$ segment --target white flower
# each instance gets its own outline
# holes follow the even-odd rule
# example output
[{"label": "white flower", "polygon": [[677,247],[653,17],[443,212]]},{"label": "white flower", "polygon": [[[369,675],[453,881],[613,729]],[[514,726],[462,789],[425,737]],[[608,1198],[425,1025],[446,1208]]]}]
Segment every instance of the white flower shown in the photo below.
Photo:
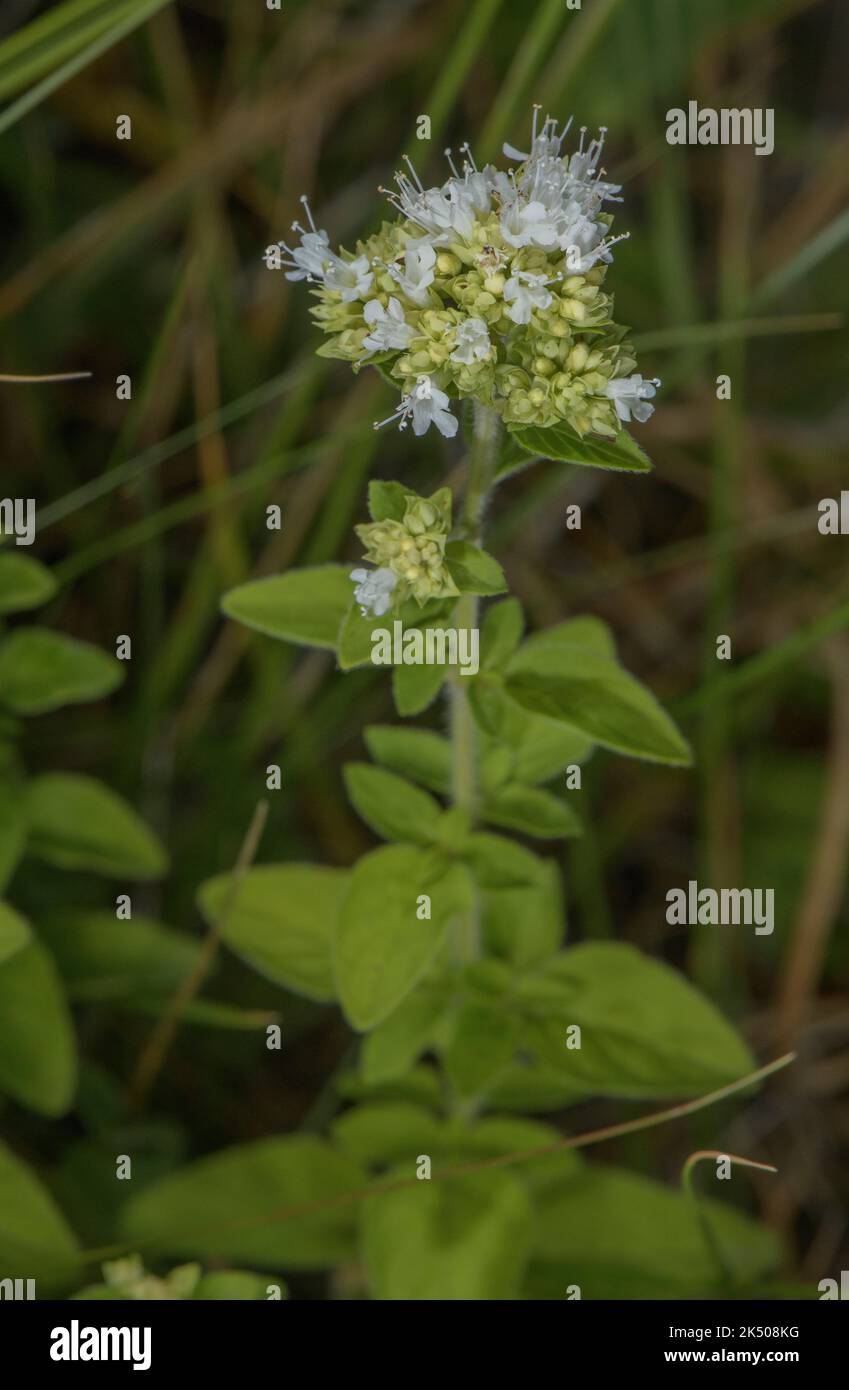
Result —
[{"label": "white flower", "polygon": [[390,273],[397,282],[403,293],[414,303],[421,306],[428,302],[428,289],[435,277],[436,254],[432,245],[427,240],[409,243],[405,251],[405,267],[403,272],[396,266],[389,266]]},{"label": "white flower", "polygon": [[527,272],[519,272],[508,280],[504,287],[504,298],[511,306],[507,311],[507,315],[514,323],[522,325],[529,323],[533,308],[545,309],[552,303],[552,297],[546,286],[545,276],[531,274]]},{"label": "white flower", "polygon": [[293,249],[282,241],[277,244],[290,257],[290,261],[282,261],[282,265],[291,267],[286,271],[286,278],[291,281],[306,279],[311,282],[321,281],[330,288],[340,292],[345,303],[366,296],[374,279],[365,255],[347,261],[330,249],[327,232],[316,227],[307,199],[304,195],[301,199],[308,217],[311,230],[307,231],[296,221],[291,227],[301,235],[301,244]]},{"label": "white flower", "polygon": [[610,260],[609,247],[614,240],[605,241],[605,226],[594,221],[583,213],[577,202],[572,201],[565,207],[559,242],[560,249],[567,252],[569,257],[567,270],[573,273],[583,273],[590,269],[599,259]]},{"label": "white flower", "polygon": [[496,171],[490,166],[478,171],[467,145],[462,148],[467,155],[461,176],[453,163],[450,150],[446,151],[453,176],[440,188],[425,189],[408,157],[404,156],[410,174],[399,172],[394,176],[399,191],[388,193],[389,200],[401,215],[418,226],[439,246],[458,238],[467,240],[471,237],[476,220],[490,211]]},{"label": "white flower", "polygon": [[543,202],[536,200],[524,204],[520,198],[516,198],[503,212],[501,220],[501,232],[505,241],[517,248],[532,245],[544,248],[550,248],[556,245],[558,241],[557,216],[545,206]]},{"label": "white flower", "polygon": [[[333,261],[333,254],[330,250],[327,232],[302,232],[301,245],[291,249],[283,242],[277,243],[292,258],[288,263],[292,268],[286,272],[286,278],[291,281],[308,280],[323,280],[325,267]],[[292,229],[300,230],[296,223]]]},{"label": "white flower", "polygon": [[411,394],[403,396],[395,413],[374,427],[378,428],[397,420],[401,429],[405,429],[411,417],[415,436],[423,435],[433,423],[443,436],[450,438],[456,434],[459,422],[447,408],[449,401],[447,394],[434,386],[429,377],[423,377]]},{"label": "white flower", "polygon": [[572,117],[565,124],[562,131],[558,134],[556,121],[550,117],[546,118],[540,133],[537,132],[538,119],[540,107],[535,105],[533,111],[531,153],[523,153],[511,145],[504,143],[503,153],[509,158],[523,162],[533,159],[559,157],[562,143],[572,123]]},{"label": "white flower", "polygon": [[359,604],[362,617],[367,617],[371,614],[377,617],[384,615],[391,606],[391,595],[397,583],[397,577],[392,570],[385,568],[370,570],[359,568],[351,572],[349,577],[355,584],[354,599]]},{"label": "white flower", "polygon": [[405,320],[403,307],[396,298],[390,296],[387,309],[377,299],[367,302],[363,312],[365,320],[371,331],[364,341],[364,347],[370,352],[379,352],[406,348],[411,340],[414,330]]},{"label": "white flower", "polygon": [[646,380],[639,374],[634,374],[626,378],[615,379],[607,383],[605,394],[613,401],[618,418],[625,423],[630,422],[632,418],[641,423],[649,419],[654,410],[654,406],[648,403],[655,395],[661,383],[658,378],[651,381]]},{"label": "white flower", "polygon": [[374,276],[370,268],[367,257],[363,255],[347,262],[338,256],[333,256],[333,264],[325,272],[324,280],[328,288],[340,292],[343,301],[347,302],[365,298],[371,287]]},{"label": "white flower", "polygon": [[300,200],[306,212],[310,227],[309,232],[297,221],[292,224],[292,229],[300,234],[301,245],[291,249],[284,241],[278,242],[278,246],[288,254],[291,259],[281,263],[292,268],[285,273],[288,280],[295,281],[306,279],[310,281],[324,280],[326,270],[337,258],[330,248],[327,231],[317,228],[305,194]]},{"label": "white flower", "polygon": [[492,354],[488,328],[484,320],[476,317],[470,317],[462,322],[456,330],[457,345],[450,356],[450,360],[469,366],[475,362],[488,360]]},{"label": "white flower", "polygon": [[597,168],[603,151],[606,134],[606,127],[600,127],[598,140],[592,140],[585,151],[584,146],[586,127],[581,127],[579,149],[564,161],[570,180],[575,186],[590,190],[601,201],[608,199],[615,201],[622,201],[617,195],[621,192],[621,185],[602,181],[600,176],[604,171]]}]

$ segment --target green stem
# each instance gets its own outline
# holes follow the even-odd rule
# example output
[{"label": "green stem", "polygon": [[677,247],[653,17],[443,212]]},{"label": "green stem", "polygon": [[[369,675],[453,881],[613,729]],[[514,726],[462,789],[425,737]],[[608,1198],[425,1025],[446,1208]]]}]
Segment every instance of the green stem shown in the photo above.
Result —
[{"label": "green stem", "polygon": [[[501,424],[497,412],[476,403],[474,407],[474,436],[469,455],[467,487],[459,527],[464,536],[476,544],[481,540],[483,515],[492,486],[500,439]],[[476,727],[464,679],[455,674],[449,680],[448,691],[452,753],[452,798],[455,805],[466,810],[472,823],[476,817],[478,792],[478,749]],[[478,904],[459,922],[457,938],[457,956],[463,963],[475,959],[480,953],[480,932]],[[464,594],[454,609],[454,622],[457,627],[474,628],[478,624],[479,603],[476,595]]]}]

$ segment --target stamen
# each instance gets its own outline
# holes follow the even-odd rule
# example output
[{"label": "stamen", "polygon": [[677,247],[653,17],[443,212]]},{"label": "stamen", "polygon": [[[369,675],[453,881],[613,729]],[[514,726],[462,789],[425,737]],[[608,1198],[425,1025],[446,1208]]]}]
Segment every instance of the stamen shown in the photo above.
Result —
[{"label": "stamen", "polygon": [[302,195],[300,200],[306,211],[312,231],[317,232],[318,230],[314,221],[312,213],[309,204],[308,199],[306,195]]},{"label": "stamen", "polygon": [[453,151],[449,148],[445,148],[444,154],[455,178],[459,179],[460,177],[453,160]]},{"label": "stamen", "polygon": [[413,178],[415,187],[416,187],[419,193],[424,193],[424,189],[415,168],[410,159],[405,153],[402,158],[409,168]]}]

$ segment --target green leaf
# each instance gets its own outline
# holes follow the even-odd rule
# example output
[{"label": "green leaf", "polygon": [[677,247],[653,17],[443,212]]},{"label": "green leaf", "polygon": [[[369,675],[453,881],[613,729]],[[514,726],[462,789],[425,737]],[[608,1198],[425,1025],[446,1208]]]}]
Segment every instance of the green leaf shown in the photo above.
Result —
[{"label": "green leaf", "polygon": [[574,658],[574,653],[568,650],[576,646],[586,647],[600,655],[616,660],[616,649],[613,635],[607,624],[592,615],[567,620],[529,636],[522,645],[521,656],[517,664],[520,669],[524,667],[537,668],[540,664],[538,656],[550,655],[552,649],[567,648],[567,656]]},{"label": "green leaf", "polygon": [[484,817],[488,822],[535,837],[546,839],[579,836],[583,833],[583,826],[571,807],[551,793],[535,788],[511,784],[500,788],[486,798],[483,810]]},{"label": "green leaf", "polygon": [[393,667],[392,680],[393,697],[397,711],[402,717],[410,717],[419,714],[429,707],[438,694],[448,674],[448,666],[433,664],[404,664]]},{"label": "green leaf", "polygon": [[488,1102],[493,1108],[530,1113],[547,1113],[567,1107],[587,1098],[588,1090],[554,1068],[526,1059],[505,1070],[490,1088]]},{"label": "green leaf", "polygon": [[18,627],[0,643],[0,702],[17,715],[34,715],[53,711],[65,705],[99,699],[110,693],[122,682],[124,675],[123,665],[113,657],[88,643],[39,627]]},{"label": "green leaf", "polygon": [[24,852],[29,828],[26,811],[26,797],[24,784],[12,777],[0,780],[0,892],[4,891],[13,875]]},{"label": "green leaf", "polygon": [[515,1020],[506,1014],[503,1003],[499,1000],[495,1005],[471,1000],[462,1005],[455,1019],[451,1037],[443,1056],[446,1073],[451,1084],[460,1096],[476,1096],[487,1089],[497,1076],[512,1061],[517,1043],[517,1028]]},{"label": "green leaf", "polygon": [[[219,1151],[150,1186],[129,1201],[121,1223],[126,1239],[162,1253],[206,1259],[242,1262],[268,1269],[321,1269],[352,1258],[355,1251],[356,1204],[335,1201],[340,1195],[359,1190],[366,1177],[357,1165],[319,1139],[308,1136],[264,1139]],[[327,1202],[326,1209],[285,1217],[285,1209]]]},{"label": "green leaf", "polygon": [[613,441],[597,437],[581,437],[564,423],[548,427],[533,427],[512,431],[512,437],[526,452],[542,458],[608,469],[635,472],[651,471],[651,462],[636,441],[623,429]]},{"label": "green leaf", "polygon": [[[719,1288],[721,1272],[704,1238],[694,1206],[682,1193],[670,1190],[646,1178],[611,1167],[592,1167],[553,1185],[537,1201],[535,1256],[568,1268],[570,1283],[580,1284],[583,1298],[604,1297],[604,1281],[611,1272],[668,1285],[667,1297],[691,1296],[695,1290]],[[742,1284],[774,1270],[781,1259],[780,1244],[775,1234],[722,1202],[704,1201],[704,1211],[725,1260]]]},{"label": "green leaf", "polygon": [[478,547],[467,542],[458,540],[448,542],[445,551],[445,561],[452,578],[460,592],[486,596],[500,594],[508,588],[501,565],[490,555]]},{"label": "green leaf", "polygon": [[538,877],[535,883],[524,887],[493,890],[483,894],[483,923],[485,938],[491,951],[512,961],[518,966],[530,965],[553,954],[561,945],[564,934],[565,911],[563,903],[561,877],[556,863],[551,860],[538,860]]},{"label": "green leaf", "polygon": [[526,655],[521,649],[511,664],[506,683],[506,692],[526,710],[558,720],[603,746],[629,756],[681,766],[689,765],[692,759],[688,745],[651,693],[612,661],[584,647],[563,647],[534,650]]},{"label": "green leaf", "polygon": [[[368,1198],[363,1218],[363,1254],[374,1298],[381,1301],[510,1300],[515,1294],[528,1254],[531,1226],[529,1199],[519,1179],[507,1172],[483,1172],[444,1182],[420,1181],[414,1187]],[[399,1176],[414,1177],[414,1156]]]},{"label": "green leaf", "polygon": [[335,650],[340,627],[351,605],[353,589],[347,566],[329,565],[292,571],[238,586],[224,595],[221,606],[225,615],[257,631],[295,644]]},{"label": "green leaf", "polygon": [[421,1063],[402,1075],[374,1084],[368,1083],[355,1071],[344,1072],[336,1079],[335,1090],[342,1098],[358,1102],[410,1102],[441,1113],[444,1107],[443,1087],[440,1077],[433,1067]]},{"label": "green leaf", "polygon": [[[494,1157],[557,1143],[563,1136],[555,1129],[538,1121],[503,1115],[492,1115],[470,1124],[462,1119],[449,1120],[447,1138],[452,1154],[459,1158]],[[524,1168],[528,1178],[535,1178],[541,1165],[552,1161],[559,1176],[571,1170],[577,1171],[583,1166],[579,1154],[566,1150],[559,1150],[551,1161],[547,1156],[538,1156],[528,1161],[529,1166]],[[517,1164],[516,1171],[523,1171],[522,1165]]]},{"label": "green leaf", "polygon": [[41,605],[51,598],[56,591],[57,585],[50,571],[34,558],[5,550],[0,552],[0,614],[4,614],[27,610]]},{"label": "green leaf", "polygon": [[360,1072],[366,1085],[376,1085],[409,1072],[421,1054],[431,1043],[437,1023],[445,1009],[447,1001],[444,990],[423,984],[407,995],[395,1011],[372,1031],[363,1041],[360,1056]]},{"label": "green leaf", "polygon": [[592,750],[593,744],[586,736],[553,720],[531,715],[528,710],[517,710],[520,716],[513,729],[511,712],[501,724],[501,737],[510,742],[513,752],[513,776],[518,782],[531,785],[559,777],[568,767],[583,764]]},{"label": "green leaf", "polygon": [[335,1145],[364,1167],[385,1167],[402,1161],[423,1152],[432,1156],[439,1145],[443,1127],[442,1122],[429,1111],[405,1102],[388,1102],[361,1106],[350,1110],[333,1123],[332,1134]]},{"label": "green leaf", "polygon": [[[471,899],[468,875],[458,864],[440,872],[429,854],[403,845],[380,848],[362,858],[354,869],[341,908],[335,948],[335,966],[340,1002],[352,1025],[361,1032],[373,1028],[389,1016],[420,979],[438,951],[450,922],[469,907]],[[432,920],[417,919],[417,898],[425,893],[431,898]]]},{"label": "green leaf", "polygon": [[364,737],[368,751],[375,760],[392,771],[410,778],[436,792],[448,794],[451,784],[452,753],[450,741],[440,734],[427,730],[380,725],[365,728]]},{"label": "green leaf", "polygon": [[89,1002],[131,999],[140,994],[170,996],[197,963],[200,951],[198,942],[147,917],[134,915],[130,921],[117,921],[114,913],[95,911],[71,911],[48,918],[40,923],[40,929],[53,955],[71,998]]},{"label": "green leaf", "polygon": [[27,805],[31,828],[26,852],[62,869],[88,871],[116,878],[151,879],[161,876],[167,868],[167,855],[159,840],[129,805],[102,783],[84,776],[55,773],[36,778],[27,786]]},{"label": "green leaf", "polygon": [[28,1108],[51,1117],[64,1114],[70,1108],[76,1084],[77,1056],[73,1027],[60,980],[50,956],[42,946],[34,942],[13,955],[0,966],[0,1091],[10,1095]]},{"label": "green leaf", "polygon": [[[517,984],[515,998],[531,1022],[525,1038],[546,1065],[557,1067],[579,1085],[594,1093],[635,1098],[674,1098],[698,1093],[733,1082],[755,1068],[750,1052],[716,1008],[674,970],[648,958],[629,945],[605,942],[580,945],[545,963]],[[565,1028],[575,1023],[581,1027],[581,1048],[566,1048]]]},{"label": "green leaf", "polygon": [[533,854],[520,845],[504,837],[484,832],[472,834],[462,852],[480,886],[484,888],[504,888],[517,887],[538,881],[541,861]]},{"label": "green leaf", "polygon": [[0,966],[7,960],[28,944],[31,939],[31,933],[28,925],[25,920],[6,903],[0,901]]},{"label": "green leaf", "polygon": [[[229,912],[221,924],[222,939],[238,955],[267,978],[297,993],[320,1002],[335,998],[332,958],[334,937],[341,900],[350,876],[346,871],[304,864],[284,864],[256,866],[243,874]],[[199,907],[210,924],[218,922],[229,892],[231,875],[224,874],[203,883],[198,895]]]},{"label": "green leaf", "polygon": [[[0,1269],[4,1278],[26,1278],[49,1272],[67,1261],[69,1265],[79,1251],[77,1241],[52,1198],[27,1166],[0,1141]],[[41,1297],[44,1291],[36,1289]]]},{"label": "green leaf", "polygon": [[489,607],[485,617],[481,634],[481,668],[503,669],[521,641],[525,625],[524,613],[518,600],[514,598],[508,598]]},{"label": "green leaf", "polygon": [[363,763],[350,763],[344,767],[344,777],[349,799],[364,821],[380,836],[388,840],[424,845],[432,843],[441,814],[441,807],[429,794],[394,773]]},{"label": "green leaf", "polygon": [[403,521],[406,512],[407,498],[410,494],[408,489],[396,482],[371,480],[368,489],[368,501],[369,511],[372,521],[377,522],[386,520]]},{"label": "green leaf", "polygon": [[427,622],[444,614],[450,606],[443,601],[436,600],[420,607],[415,600],[409,600],[399,608],[379,617],[362,615],[357,604],[352,600],[341,625],[338,642],[338,657],[340,669],[345,670],[372,663],[376,634],[388,633],[392,636],[395,622],[400,621],[404,630],[421,627]]}]

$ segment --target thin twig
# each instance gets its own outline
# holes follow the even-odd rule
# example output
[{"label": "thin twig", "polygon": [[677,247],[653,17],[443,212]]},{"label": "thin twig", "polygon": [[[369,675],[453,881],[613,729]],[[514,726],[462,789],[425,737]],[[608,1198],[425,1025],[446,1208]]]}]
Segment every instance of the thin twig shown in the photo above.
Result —
[{"label": "thin twig", "polygon": [[724,1281],[730,1288],[734,1284],[734,1271],[728,1264],[703,1202],[695,1188],[693,1176],[696,1165],[701,1161],[721,1159],[748,1168],[764,1172],[777,1173],[778,1169],[772,1165],[754,1161],[740,1156],[717,1150],[698,1150],[689,1156],[682,1168],[682,1185],[693,1206],[704,1240],[714,1259]]},{"label": "thin twig", "polygon": [[206,937],[198,960],[176,991],[170,1005],[153,1031],[140,1057],[130,1088],[130,1108],[137,1112],[143,1108],[175,1037],[183,1013],[202,987],[212,965],[222,933],[232,911],[243,876],[255,858],[268,815],[268,802],[264,800],[257,804],[237,858],[222,908]]},{"label": "thin twig", "polygon": [[88,379],[94,375],[90,370],[57,374],[39,375],[16,375],[0,374],[0,383],[7,384],[60,383]]}]

